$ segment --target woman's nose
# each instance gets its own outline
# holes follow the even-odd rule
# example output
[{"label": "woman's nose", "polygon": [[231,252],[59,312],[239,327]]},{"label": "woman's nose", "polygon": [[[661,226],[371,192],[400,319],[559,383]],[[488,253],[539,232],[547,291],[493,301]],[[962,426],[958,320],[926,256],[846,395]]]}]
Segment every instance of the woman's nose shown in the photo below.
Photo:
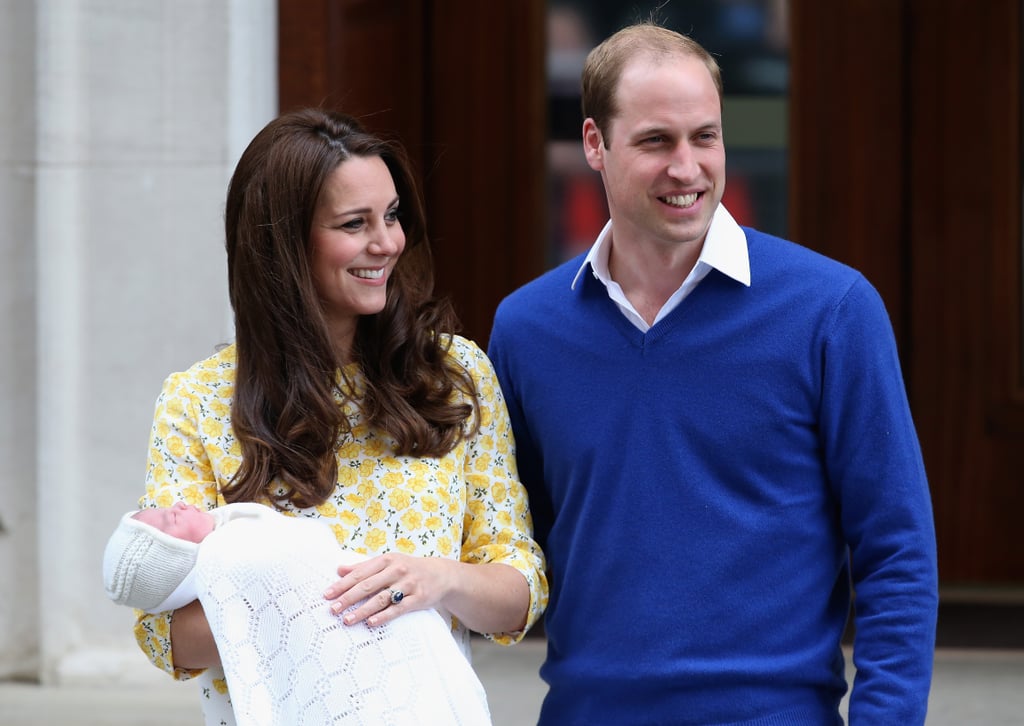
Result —
[{"label": "woman's nose", "polygon": [[400,248],[399,237],[401,231],[395,232],[393,227],[382,226],[376,233],[370,243],[370,251],[374,254],[391,256],[397,253]]}]

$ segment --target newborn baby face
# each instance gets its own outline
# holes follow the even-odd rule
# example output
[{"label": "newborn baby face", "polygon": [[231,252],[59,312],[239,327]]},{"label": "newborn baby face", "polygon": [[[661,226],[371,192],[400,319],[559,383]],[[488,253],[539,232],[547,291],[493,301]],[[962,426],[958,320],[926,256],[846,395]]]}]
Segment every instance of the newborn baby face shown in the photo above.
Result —
[{"label": "newborn baby face", "polygon": [[200,542],[214,529],[215,521],[213,515],[194,506],[179,502],[170,507],[143,509],[132,517],[150,525],[173,537],[196,543]]}]

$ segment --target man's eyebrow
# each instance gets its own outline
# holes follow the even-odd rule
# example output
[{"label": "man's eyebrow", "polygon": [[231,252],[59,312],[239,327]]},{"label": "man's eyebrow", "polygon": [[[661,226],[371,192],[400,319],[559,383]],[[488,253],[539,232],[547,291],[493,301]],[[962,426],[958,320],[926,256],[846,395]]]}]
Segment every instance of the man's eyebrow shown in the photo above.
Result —
[{"label": "man's eyebrow", "polygon": [[649,126],[647,127],[643,127],[635,131],[631,136],[635,138],[656,135],[670,135],[666,128],[663,126]]}]

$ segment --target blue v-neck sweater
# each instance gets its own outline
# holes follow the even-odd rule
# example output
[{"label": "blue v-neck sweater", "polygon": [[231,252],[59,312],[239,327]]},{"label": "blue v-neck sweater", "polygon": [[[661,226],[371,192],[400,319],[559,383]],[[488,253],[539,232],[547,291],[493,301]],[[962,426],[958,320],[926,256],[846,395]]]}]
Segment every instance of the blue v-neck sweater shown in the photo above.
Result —
[{"label": "blue v-neck sweater", "polygon": [[746,228],[752,279],[749,288],[713,270],[671,314],[643,334],[627,321],[589,270],[570,288],[583,257],[556,268],[507,297],[497,311],[489,347],[512,417],[520,474],[529,492],[538,537],[549,559],[552,590],[545,621],[549,652],[541,673],[548,686],[541,724],[839,724],[838,706],[846,687],[840,642],[855,589],[857,679],[849,705],[852,724],[922,724],[930,681],[937,596],[935,538],[927,483],[886,309],[876,291],[858,272],[800,246]]}]

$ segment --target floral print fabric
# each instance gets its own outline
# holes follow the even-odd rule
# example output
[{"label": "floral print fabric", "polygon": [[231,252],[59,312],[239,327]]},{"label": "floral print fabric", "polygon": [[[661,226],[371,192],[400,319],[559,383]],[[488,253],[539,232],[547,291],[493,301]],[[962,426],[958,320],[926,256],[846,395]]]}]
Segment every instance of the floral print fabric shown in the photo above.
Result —
[{"label": "floral print fabric", "polygon": [[[526,493],[518,479],[514,458],[514,445],[504,400],[489,360],[476,344],[456,335],[449,353],[473,376],[480,399],[481,429],[442,458],[394,457],[391,437],[362,423],[357,406],[344,403],[353,431],[337,448],[338,484],[330,499],[316,508],[290,510],[296,515],[326,519],[341,546],[367,555],[395,551],[412,555],[444,557],[471,563],[501,562],[519,570],[529,583],[531,599],[526,629],[534,624],[546,606],[548,594],[543,555],[534,540]],[[157,402],[149,449],[145,492],[139,506],[168,506],[179,500],[208,509],[226,504],[220,492],[240,466],[240,447],[232,432],[230,416],[235,377],[236,350],[232,344],[183,372],[167,377]],[[156,666],[184,680],[202,672],[173,668],[170,640],[170,612],[151,615],[139,612],[135,632],[139,645]],[[212,668],[202,688],[207,699],[227,691]],[[524,632],[487,634],[496,643],[511,644],[523,637]],[[468,633],[456,620],[452,632],[468,655]],[[358,398],[363,383],[356,366],[346,369]]]}]

